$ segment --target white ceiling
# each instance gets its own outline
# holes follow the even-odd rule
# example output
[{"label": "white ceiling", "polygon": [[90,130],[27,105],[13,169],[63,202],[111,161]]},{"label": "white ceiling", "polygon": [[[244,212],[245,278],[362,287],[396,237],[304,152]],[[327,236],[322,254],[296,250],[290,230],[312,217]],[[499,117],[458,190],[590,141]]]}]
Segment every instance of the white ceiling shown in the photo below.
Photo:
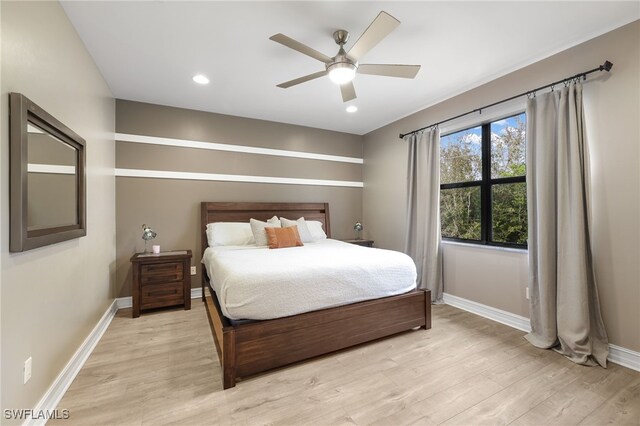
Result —
[{"label": "white ceiling", "polygon": [[[433,104],[572,46],[640,18],[640,2],[589,1],[585,2],[341,2],[336,1],[322,2],[179,2],[159,1],[137,2],[86,2],[68,1],[63,7],[98,66],[116,98],[133,100],[302,125],[359,134],[364,134]],[[287,89],[276,88],[276,84],[324,69],[322,63],[269,40],[270,35],[283,33],[330,56],[338,52],[331,34],[337,29],[347,29],[351,34],[347,50],[382,9],[401,21],[401,25],[362,59],[360,63],[394,63],[421,64],[422,68],[414,80],[358,75],[354,81],[358,98],[350,103],[360,108],[355,114],[346,113],[338,87],[325,77]],[[195,85],[190,77],[201,72],[212,80],[208,86]]]}]

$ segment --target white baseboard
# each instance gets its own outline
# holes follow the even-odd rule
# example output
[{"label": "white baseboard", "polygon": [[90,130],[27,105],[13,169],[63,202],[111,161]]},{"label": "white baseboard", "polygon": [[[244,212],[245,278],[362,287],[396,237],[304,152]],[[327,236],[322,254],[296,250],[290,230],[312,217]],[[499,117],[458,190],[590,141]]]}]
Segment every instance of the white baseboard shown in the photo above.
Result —
[{"label": "white baseboard", "polygon": [[[459,297],[445,293],[443,295],[443,301],[447,304],[503,324],[528,333],[531,330],[529,318],[525,317]],[[615,345],[609,344],[609,352],[608,361],[640,372],[640,353],[632,350]]]},{"label": "white baseboard", "polygon": [[609,345],[610,353],[609,351],[608,361],[612,362],[637,371],[640,371],[640,352],[633,351],[626,348],[611,344]]},{"label": "white baseboard", "polygon": [[455,307],[495,321],[528,333],[531,330],[529,318],[524,317],[509,312],[485,305],[450,294],[444,293],[443,296],[443,301],[447,304]]},{"label": "white baseboard", "polygon": [[115,299],[116,305],[117,303],[117,308],[118,310],[132,307],[132,297],[130,296],[128,297],[123,297]]},{"label": "white baseboard", "polygon": [[[117,308],[120,309],[131,308],[132,306],[132,298],[133,297],[130,296],[126,297],[116,298]],[[203,288],[200,287],[196,288],[191,288],[191,299],[201,298],[202,294],[202,289]]]},{"label": "white baseboard", "polygon": [[[53,412],[56,408],[67,390],[85,363],[107,329],[118,309],[115,299],[109,306],[106,311],[96,325],[76,351],[64,368],[34,408],[34,412],[47,411]],[[31,419],[24,422],[25,425],[46,425],[46,419]]]},{"label": "white baseboard", "polygon": [[192,288],[191,291],[191,297],[192,299],[201,298],[202,296],[202,287],[197,287],[199,288]]}]

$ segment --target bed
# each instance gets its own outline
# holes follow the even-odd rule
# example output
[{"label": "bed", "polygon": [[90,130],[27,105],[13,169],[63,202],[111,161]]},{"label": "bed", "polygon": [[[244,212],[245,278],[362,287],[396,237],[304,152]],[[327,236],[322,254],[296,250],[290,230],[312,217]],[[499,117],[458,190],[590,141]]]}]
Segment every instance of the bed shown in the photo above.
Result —
[{"label": "bed", "polygon": [[[239,309],[237,303],[231,308],[225,305],[231,298],[218,284],[219,279],[210,280],[207,268],[203,268],[202,279],[203,298],[223,372],[223,389],[235,386],[236,381],[268,370],[353,346],[415,328],[427,329],[431,327],[431,299],[429,291],[410,289],[399,294],[387,296],[391,288],[376,284],[381,297],[360,301],[361,295],[358,280],[376,280],[376,276],[359,275],[351,281],[346,299],[323,302],[329,308],[315,309],[312,298],[303,299],[309,306],[299,302],[301,313],[293,310],[297,303],[280,308],[277,318],[269,318],[268,313],[277,311],[268,304],[274,301],[267,298],[276,285],[248,286],[244,296],[256,293],[254,299],[261,299],[265,306],[253,303]],[[234,247],[207,253],[206,225],[215,222],[247,222],[252,218],[265,221],[273,216],[296,219],[300,217],[321,222],[326,233],[330,238],[329,206],[325,203],[272,203],[202,202],[200,230],[202,245],[202,252],[225,260],[225,265],[243,261],[243,256],[255,256],[248,250]],[[345,243],[329,240],[303,248],[272,250],[272,255],[283,256],[286,251],[312,252],[317,249],[326,251],[326,245],[337,251],[374,250],[357,246],[347,247]],[[393,265],[389,265],[388,281],[394,277]],[[246,280],[249,285],[255,277],[247,276]],[[260,320],[240,320],[247,316]],[[232,300],[241,301],[241,295]],[[369,257],[377,253],[368,251]],[[221,300],[215,289],[223,295]],[[392,291],[399,292],[397,285]]]}]

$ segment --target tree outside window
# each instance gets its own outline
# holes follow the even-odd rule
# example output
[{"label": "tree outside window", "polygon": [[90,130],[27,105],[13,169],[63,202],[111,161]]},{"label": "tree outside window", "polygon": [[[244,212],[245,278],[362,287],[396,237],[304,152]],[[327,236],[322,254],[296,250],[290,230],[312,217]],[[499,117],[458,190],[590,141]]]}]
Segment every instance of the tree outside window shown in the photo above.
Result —
[{"label": "tree outside window", "polygon": [[524,113],[450,134],[441,137],[441,218],[442,234],[444,238],[493,245],[526,246],[527,233],[526,182],[526,146],[525,137],[526,117]]}]

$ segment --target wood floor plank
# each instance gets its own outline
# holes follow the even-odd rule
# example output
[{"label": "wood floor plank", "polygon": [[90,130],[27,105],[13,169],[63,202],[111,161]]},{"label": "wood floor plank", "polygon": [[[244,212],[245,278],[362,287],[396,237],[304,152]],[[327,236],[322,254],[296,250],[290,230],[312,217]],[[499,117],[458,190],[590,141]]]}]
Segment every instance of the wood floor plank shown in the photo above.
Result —
[{"label": "wood floor plank", "polygon": [[423,415],[418,423],[424,424],[435,425],[442,423],[464,411],[504,389],[504,387],[480,374],[477,375],[463,382],[448,388],[414,404],[414,409]]},{"label": "wood floor plank", "polygon": [[628,370],[615,365],[610,365],[608,369],[584,367],[580,369],[580,377],[566,386],[512,423],[514,425],[537,425],[550,424],[573,425],[578,424],[607,400],[607,395],[613,395],[620,389],[626,388],[633,380],[633,375],[628,374]]},{"label": "wood floor plank", "polygon": [[579,423],[581,425],[603,425],[607,424],[616,425],[631,425],[635,426],[640,425],[640,378],[636,377],[634,381],[627,386],[619,390],[611,397]]},{"label": "wood floor plank", "polygon": [[608,370],[577,366],[554,352],[535,349],[523,339],[524,333],[449,306],[433,306],[433,329],[408,332],[242,380],[233,389],[223,390],[220,367],[203,305],[195,302],[189,312],[179,309],[157,311],[132,320],[130,310],[119,311],[103,337],[63,398],[58,408],[70,410],[71,420],[50,421],[50,424],[79,425],[302,425],[506,424],[510,422],[517,424],[634,424],[640,405],[640,373],[612,365]]},{"label": "wood floor plank", "polygon": [[575,380],[578,376],[577,370],[578,366],[563,358],[550,360],[550,363],[535,373],[511,385],[487,399],[443,423],[447,425],[466,425],[471,424],[494,425],[506,425],[515,420],[566,385]]}]

